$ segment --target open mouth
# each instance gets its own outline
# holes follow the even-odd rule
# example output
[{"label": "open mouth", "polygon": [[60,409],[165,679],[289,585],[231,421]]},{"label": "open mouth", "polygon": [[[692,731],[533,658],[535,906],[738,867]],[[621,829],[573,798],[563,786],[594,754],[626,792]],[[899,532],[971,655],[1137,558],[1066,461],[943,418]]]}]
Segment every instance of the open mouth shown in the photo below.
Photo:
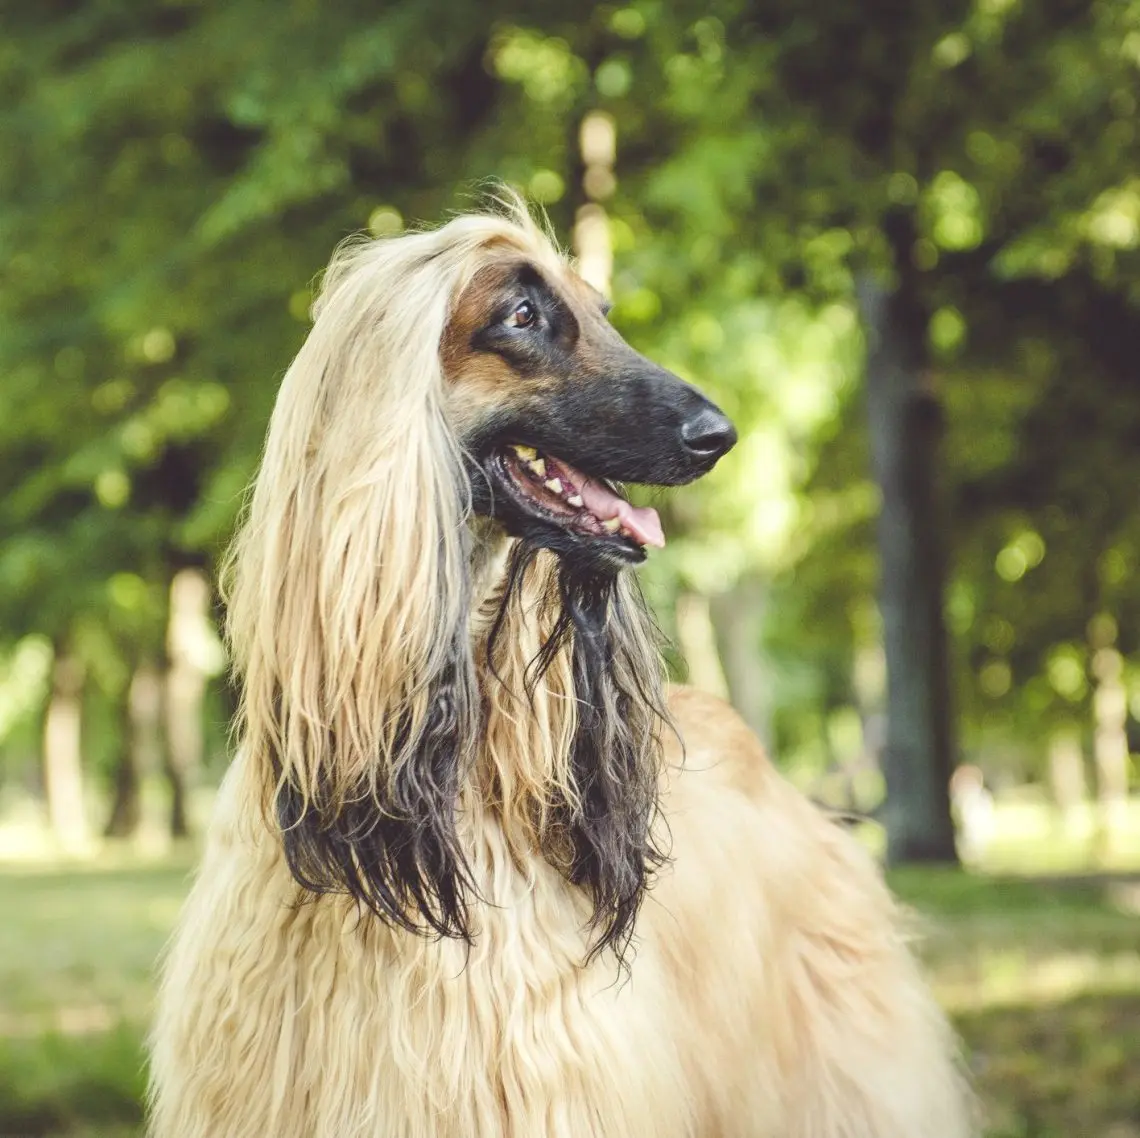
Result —
[{"label": "open mouth", "polygon": [[583,474],[562,460],[524,444],[513,444],[502,449],[496,457],[505,485],[520,506],[542,519],[581,535],[622,545],[630,543],[640,551],[646,546],[663,547],[666,542],[657,512],[650,507],[636,507],[621,495],[611,483]]}]

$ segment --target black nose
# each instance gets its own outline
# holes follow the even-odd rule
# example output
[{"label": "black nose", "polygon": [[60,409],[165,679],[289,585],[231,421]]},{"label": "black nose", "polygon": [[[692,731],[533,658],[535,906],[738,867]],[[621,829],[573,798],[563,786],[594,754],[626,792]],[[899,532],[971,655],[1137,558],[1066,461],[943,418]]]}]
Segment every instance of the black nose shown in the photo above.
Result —
[{"label": "black nose", "polygon": [[691,457],[705,462],[714,461],[729,451],[737,442],[737,433],[731,421],[713,407],[704,407],[683,423],[680,430],[681,441]]}]

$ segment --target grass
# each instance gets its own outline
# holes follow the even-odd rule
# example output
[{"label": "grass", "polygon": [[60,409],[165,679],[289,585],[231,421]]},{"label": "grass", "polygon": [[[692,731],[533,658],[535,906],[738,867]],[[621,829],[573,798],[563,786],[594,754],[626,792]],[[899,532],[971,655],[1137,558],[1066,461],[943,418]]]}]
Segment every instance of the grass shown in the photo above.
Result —
[{"label": "grass", "polygon": [[[993,1138],[1140,1138],[1140,930],[1138,886],[1100,879],[1029,881],[924,869],[897,872],[891,881],[904,900],[918,911],[925,935],[924,947],[939,996],[951,1011],[967,1044]],[[65,869],[30,866],[0,868],[0,1114],[0,1138],[125,1138],[139,1134],[144,1077],[140,1045],[150,1006],[153,967],[185,891],[189,862],[163,862],[146,865],[95,864]]]},{"label": "grass", "polygon": [[967,1049],[991,1138],[1140,1138],[1140,919],[1137,914],[1140,886],[1128,878],[1088,876],[1041,880],[990,878],[948,870],[908,869],[891,874],[896,893],[920,912],[925,934],[924,952],[939,998],[953,1015]]},{"label": "grass", "polygon": [[0,1138],[122,1138],[139,1133],[144,1077],[140,1041],[149,1015],[154,963],[171,928],[186,888],[189,864],[167,863],[121,869],[99,865],[59,870],[25,867],[0,873],[0,1022]]}]

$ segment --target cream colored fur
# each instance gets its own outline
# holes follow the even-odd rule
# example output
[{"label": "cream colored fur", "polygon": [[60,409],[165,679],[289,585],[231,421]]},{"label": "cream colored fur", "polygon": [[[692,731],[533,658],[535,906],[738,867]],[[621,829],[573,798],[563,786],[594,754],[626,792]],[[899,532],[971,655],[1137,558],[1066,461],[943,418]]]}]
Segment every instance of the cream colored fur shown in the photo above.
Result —
[{"label": "cream colored fur", "polygon": [[[508,241],[538,258],[554,254],[523,221],[465,220],[409,240],[435,256],[431,292],[397,271],[404,248],[363,248],[326,294],[324,313],[284,384],[231,586],[232,639],[245,687],[241,748],[221,790],[202,865],[166,958],[152,1045],[150,1138],[959,1138],[976,1133],[952,1037],[911,956],[902,920],[869,857],[774,771],[749,731],[727,705],[687,689],[672,691],[669,704],[687,749],[665,734],[660,822],[670,856],[640,913],[628,976],[606,952],[587,966],[589,901],[535,852],[545,787],[565,784],[575,714],[566,659],[555,661],[528,708],[481,671],[485,721],[461,789],[461,839],[481,899],[473,904],[474,942],[428,939],[390,928],[339,896],[306,897],[288,872],[269,803],[281,777],[313,789],[361,773],[379,787],[398,756],[390,709],[418,713],[416,676],[463,614],[464,597],[441,592],[450,572],[470,576],[468,636],[481,640],[502,569],[502,541],[479,523],[474,565],[457,564],[461,544],[449,524],[462,513],[443,379],[427,365],[393,376],[385,336],[423,334],[432,357],[452,301],[489,243]],[[508,618],[503,679],[520,676],[550,619],[538,603],[546,584],[538,579]],[[359,741],[343,772],[321,741],[331,719],[341,737]],[[285,727],[268,728],[275,683],[286,690]],[[362,318],[391,301],[389,321]]]}]

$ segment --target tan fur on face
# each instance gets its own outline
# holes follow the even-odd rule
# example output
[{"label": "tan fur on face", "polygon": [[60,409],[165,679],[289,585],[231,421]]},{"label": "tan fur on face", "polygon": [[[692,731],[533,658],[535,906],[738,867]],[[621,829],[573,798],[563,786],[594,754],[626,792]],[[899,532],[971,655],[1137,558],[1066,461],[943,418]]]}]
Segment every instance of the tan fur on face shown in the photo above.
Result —
[{"label": "tan fur on face", "polygon": [[[481,655],[503,570],[504,542],[485,521],[468,523],[443,346],[456,301],[504,246],[558,274],[559,258],[542,233],[521,215],[460,219],[436,232],[350,247],[331,266],[313,331],[282,385],[261,472],[230,568],[230,638],[243,689],[240,750],[221,790],[201,869],[166,957],[152,1045],[150,1138],[969,1138],[976,1133],[948,1029],[913,962],[899,915],[874,866],[851,837],[825,819],[770,766],[752,735],[728,706],[684,689],[669,703],[687,751],[664,733],[659,819],[672,857],[640,913],[630,974],[622,980],[610,953],[586,964],[590,899],[538,851],[549,803],[576,790],[567,752],[579,714],[566,653],[556,659],[529,701],[516,686],[549,625],[553,558],[540,557],[507,615],[496,682]],[[392,769],[407,760],[394,722],[424,715],[424,684],[455,635],[469,645],[481,716],[459,792],[458,831],[474,887],[472,944],[413,936],[358,910],[342,896],[306,896],[291,877],[268,802],[283,779],[315,799],[355,794],[363,783],[380,811]],[[622,656],[654,688],[662,668],[642,619],[620,629]]]},{"label": "tan fur on face", "polygon": [[501,401],[517,397],[518,376],[506,361],[496,354],[474,352],[470,341],[500,302],[518,263],[517,254],[507,253],[481,268],[460,295],[442,339],[440,353],[445,379],[452,385],[451,412],[456,431],[465,434]]},{"label": "tan fur on face", "polygon": [[459,295],[441,343],[441,359],[445,378],[453,387],[449,406],[456,432],[462,435],[491,410],[519,402],[551,385],[555,378],[544,374],[523,378],[499,355],[473,350],[472,339],[503,303],[517,298],[515,280],[520,264],[527,264],[537,271],[570,311],[579,327],[575,351],[579,374],[603,374],[617,365],[624,343],[605,317],[606,299],[564,263],[544,257],[520,258],[517,247],[502,245],[489,249],[487,259]]}]

